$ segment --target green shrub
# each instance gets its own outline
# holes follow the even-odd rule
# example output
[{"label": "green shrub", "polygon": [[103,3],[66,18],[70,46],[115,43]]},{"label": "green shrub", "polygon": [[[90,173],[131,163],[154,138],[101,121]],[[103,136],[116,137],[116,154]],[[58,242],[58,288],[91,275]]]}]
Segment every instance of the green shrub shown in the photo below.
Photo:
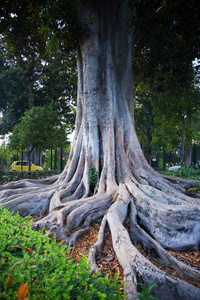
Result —
[{"label": "green shrub", "polygon": [[98,170],[97,172],[95,168],[91,167],[89,169],[89,181],[90,187],[95,188],[93,187],[98,187],[98,172],[99,174]]},{"label": "green shrub", "polygon": [[86,257],[83,258],[78,265],[74,264],[72,260],[67,260],[65,246],[60,243],[58,244],[55,239],[49,239],[45,230],[43,233],[31,230],[31,218],[21,218],[18,214],[14,214],[1,207],[0,210],[0,239],[1,243],[0,252],[0,299],[16,299],[19,288],[24,284],[27,284],[29,291],[27,298],[33,299],[46,299],[50,300],[63,299],[122,299],[123,297],[118,287],[122,286],[118,284],[116,279],[112,282],[106,277],[102,277],[98,278],[98,275],[91,275],[90,271],[86,262]]},{"label": "green shrub", "polygon": [[189,179],[200,180],[200,169],[196,169],[192,167],[188,168],[183,167],[178,170],[173,172],[159,172],[165,175],[171,176],[174,177],[181,177],[185,179]]},{"label": "green shrub", "polygon": [[156,298],[150,295],[150,293],[155,284],[154,283],[150,284],[147,286],[143,285],[145,284],[140,283],[141,288],[142,288],[140,292],[138,292],[138,299],[141,300],[158,300],[158,298]]},{"label": "green shrub", "polygon": [[193,167],[187,168],[181,167],[183,168],[181,168],[176,172],[178,176],[179,176],[186,179],[196,179],[196,180],[200,179],[200,169],[194,169]]},{"label": "green shrub", "polygon": [[54,175],[60,173],[60,171],[52,170],[47,170],[36,172],[21,172],[7,171],[1,170],[0,173],[0,184],[7,182],[15,181],[23,179],[39,179]]},{"label": "green shrub", "polygon": [[196,187],[188,189],[190,190],[188,191],[195,191],[193,192],[200,191],[200,182],[198,182],[197,184],[196,182]]}]

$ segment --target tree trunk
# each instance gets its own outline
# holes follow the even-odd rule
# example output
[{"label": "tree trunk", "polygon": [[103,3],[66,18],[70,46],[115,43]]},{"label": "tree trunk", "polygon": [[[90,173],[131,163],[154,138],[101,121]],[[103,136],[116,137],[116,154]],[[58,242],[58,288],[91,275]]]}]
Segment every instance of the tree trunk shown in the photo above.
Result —
[{"label": "tree trunk", "polygon": [[[41,216],[40,220],[33,223],[33,229],[39,229],[46,228],[51,236],[55,233],[57,240],[64,240],[68,244],[72,246],[80,235],[88,231],[89,224],[97,219],[102,218],[102,223],[97,244],[92,247],[89,256],[93,270],[97,270],[96,258],[102,247],[103,243],[104,229],[107,223],[111,231],[113,246],[119,261],[124,270],[125,290],[128,299],[137,299],[137,283],[142,282],[146,284],[155,283],[152,294],[162,299],[179,299],[200,299],[199,289],[181,280],[170,276],[148,261],[137,249],[137,243],[141,244],[144,249],[156,253],[156,260],[161,264],[175,269],[178,273],[197,281],[200,279],[200,272],[178,261],[165,250],[165,248],[178,250],[193,249],[198,249],[200,242],[200,201],[189,197],[184,194],[186,185],[194,185],[195,181],[190,182],[180,181],[180,185],[175,181],[169,180],[161,176],[150,167],[145,159],[136,136],[133,121],[133,88],[132,59],[133,37],[127,29],[125,23],[126,17],[130,14],[124,3],[119,0],[96,1],[90,0],[81,1],[80,10],[80,16],[82,20],[88,20],[89,26],[89,31],[86,36],[81,38],[79,42],[77,57],[78,73],[78,90],[76,123],[74,139],[67,165],[61,175],[39,181],[27,180],[8,184],[1,187],[1,205],[5,205],[10,210],[18,211],[23,215],[31,214]],[[90,184],[90,172],[91,167],[99,173],[99,184],[94,188]],[[83,223],[84,228],[67,237],[69,233]],[[130,231],[125,228],[125,223],[129,219]],[[48,212],[47,216],[42,218],[43,214]]]},{"label": "tree trunk", "polygon": [[185,149],[185,165],[187,168],[191,167],[192,159],[192,147],[191,146],[186,148]]},{"label": "tree trunk", "polygon": [[185,119],[183,115],[182,118],[182,132],[181,147],[181,164],[182,168],[184,166],[185,158]]}]

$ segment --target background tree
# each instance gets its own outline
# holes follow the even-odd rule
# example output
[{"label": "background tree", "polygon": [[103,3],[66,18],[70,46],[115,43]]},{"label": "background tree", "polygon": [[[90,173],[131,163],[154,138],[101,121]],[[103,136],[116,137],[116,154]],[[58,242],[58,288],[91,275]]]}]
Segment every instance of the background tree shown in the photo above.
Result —
[{"label": "background tree", "polygon": [[42,107],[33,107],[30,111],[26,111],[24,116],[21,122],[15,125],[12,135],[9,137],[10,141],[10,147],[17,150],[26,150],[28,154],[29,167],[30,169],[30,155],[33,149],[42,150],[51,147],[52,145],[62,147],[69,143],[66,138],[67,134],[67,127],[58,116],[57,112],[50,107],[44,106]]},{"label": "background tree", "polygon": [[[200,95],[198,87],[191,85],[190,87],[176,88],[172,89],[167,93],[159,98],[159,103],[155,104],[154,111],[156,118],[157,123],[163,127],[164,127],[164,124],[171,124],[173,129],[169,137],[173,141],[176,139],[178,143],[175,144],[173,143],[176,149],[181,144],[181,165],[184,165],[188,167],[191,166],[191,144],[193,139],[197,138],[198,133],[192,125],[192,120],[196,119],[199,113],[200,105]],[[157,128],[154,133],[155,135],[161,129]],[[168,104],[166,107],[166,103]],[[176,137],[176,133],[178,136]]]},{"label": "background tree", "polygon": [[138,138],[139,138],[141,146],[144,152],[146,158],[148,162],[150,162],[151,148],[152,135],[154,131],[155,126],[153,110],[154,100],[154,93],[149,90],[148,87],[143,84],[143,85],[138,85],[135,91],[135,110],[134,114],[135,118],[135,126]]},{"label": "background tree", "polygon": [[[152,294],[164,300],[169,294],[172,299],[199,299],[199,289],[179,279],[169,276],[163,271],[148,261],[137,249],[137,243],[141,243],[142,248],[157,254],[155,258],[161,264],[172,267],[179,273],[199,282],[200,272],[177,260],[164,248],[177,250],[198,249],[200,241],[199,232],[200,226],[199,219],[200,209],[199,200],[186,196],[184,187],[193,185],[197,182],[180,180],[181,187],[176,180],[166,178],[160,175],[151,168],[144,157],[137,138],[133,122],[133,91],[132,50],[135,43],[139,43],[148,26],[154,35],[151,24],[152,17],[160,10],[160,1],[131,1],[132,9],[131,11],[123,1],[117,0],[95,1],[85,0],[76,2],[77,6],[77,23],[88,24],[87,29],[77,40],[78,87],[76,124],[74,139],[68,162],[62,174],[57,178],[49,178],[39,182],[23,181],[8,184],[1,187],[1,204],[14,211],[18,210],[22,215],[27,214],[38,215],[49,214],[33,223],[33,229],[47,228],[50,236],[55,234],[58,241],[62,240],[69,245],[73,245],[77,237],[88,231],[89,224],[99,218],[102,219],[98,241],[91,249],[89,257],[93,271],[98,269],[96,261],[97,254],[101,257],[105,226],[108,224],[112,237],[113,247],[120,263],[124,269],[125,291],[129,299],[137,299],[137,281],[147,284],[155,282]],[[69,17],[66,23],[66,18],[73,7],[67,6],[67,2],[44,1],[32,3],[35,16],[40,16],[42,20],[49,19],[47,33],[52,31],[53,39],[58,33],[58,38],[67,37],[72,24]],[[195,16],[198,12],[199,2],[190,1],[193,8],[186,19],[190,24],[194,21],[197,27]],[[96,169],[99,175],[99,185],[95,188],[90,186],[90,168]],[[179,15],[179,9],[184,16],[188,13],[183,7],[175,9],[179,1],[168,2]],[[132,20],[137,30],[129,31],[125,22]],[[77,229],[82,223],[84,228],[76,231],[73,235],[69,236],[73,229]],[[170,18],[172,27],[176,20],[176,13]],[[139,27],[138,20],[143,20],[144,28]],[[130,226],[129,231],[124,227],[128,219]],[[165,24],[165,15],[158,25]],[[194,18],[190,18],[193,11]]]},{"label": "background tree", "polygon": [[[143,16],[142,10],[144,3],[138,4],[139,16],[136,21],[139,27],[138,31],[145,27],[146,31],[139,42],[134,46],[133,62],[135,77],[135,89],[137,94],[137,87],[145,83],[149,92],[153,93],[153,115],[156,116],[156,121],[160,125],[162,120],[162,125],[163,129],[159,128],[154,132],[154,138],[153,145],[155,146],[161,136],[166,143],[167,136],[160,133],[165,131],[163,125],[167,124],[166,132],[171,133],[170,137],[174,143],[175,138],[182,146],[181,156],[182,165],[191,166],[190,146],[192,137],[191,133],[192,129],[190,125],[192,118],[196,118],[196,114],[199,108],[199,101],[198,90],[195,86],[198,77],[195,71],[198,67],[197,64],[193,65],[192,62],[199,53],[198,44],[195,37],[199,35],[198,25],[195,29],[192,21],[188,20],[194,12],[193,19],[197,19],[199,8],[195,3],[195,11],[193,11],[194,6],[189,3],[183,3],[179,9],[174,9],[172,1],[167,1],[159,8],[147,17],[147,28],[145,22],[140,21],[140,11]],[[180,133],[179,138],[172,137],[173,129],[169,130],[168,119],[174,124],[174,133]],[[185,20],[183,19],[182,12],[188,5],[188,12]],[[187,27],[194,28],[194,36]],[[180,127],[180,123],[183,131],[177,130],[176,126]],[[150,37],[145,36],[151,31]],[[184,137],[187,132],[188,138]],[[192,136],[196,136],[195,131]],[[155,2],[152,7],[157,5]],[[186,144],[186,155],[185,154],[185,146]],[[149,8],[151,12],[153,8]],[[160,139],[159,145],[162,143]],[[158,132],[158,137],[155,136]],[[142,117],[139,122],[141,123]]]},{"label": "background tree", "polygon": [[59,102],[57,105],[59,113],[68,118],[68,123],[73,123],[74,119],[73,112],[70,105],[75,104],[76,92],[76,62],[75,53],[73,49],[72,43],[62,45],[60,50],[58,42],[55,47],[51,42],[51,49],[49,49],[49,41],[43,34],[38,32],[42,25],[38,18],[36,22],[31,21],[32,14],[27,6],[27,0],[21,0],[15,3],[11,1],[3,1],[0,9],[1,13],[0,28],[1,34],[0,38],[1,44],[0,103],[0,108],[3,113],[3,117],[1,121],[1,133],[4,134],[13,130],[14,125],[19,122],[26,109],[30,110],[33,106],[42,105],[47,105],[52,102]]}]

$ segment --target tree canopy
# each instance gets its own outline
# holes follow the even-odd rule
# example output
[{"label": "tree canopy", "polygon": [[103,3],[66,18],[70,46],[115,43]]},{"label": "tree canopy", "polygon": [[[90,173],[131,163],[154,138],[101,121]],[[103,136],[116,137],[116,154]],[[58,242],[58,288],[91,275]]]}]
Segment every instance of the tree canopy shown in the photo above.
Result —
[{"label": "tree canopy", "polygon": [[47,105],[52,102],[57,103],[58,112],[68,119],[68,124],[73,123],[74,119],[74,111],[70,108],[75,104],[76,92],[76,68],[74,47],[69,43],[67,47],[60,49],[57,43],[52,49],[50,46],[50,40],[42,34],[41,29],[42,24],[39,19],[32,21],[33,12],[30,11],[30,5],[28,1],[23,0],[18,2],[4,1],[1,7],[0,32],[1,48],[1,56],[0,95],[0,108],[3,113],[3,118],[1,121],[1,133],[4,134],[13,130],[14,125],[21,119],[26,109],[30,109],[34,106],[43,105]]},{"label": "tree canopy", "polygon": [[27,110],[21,122],[15,125],[14,129],[10,138],[10,144],[11,148],[16,149],[20,149],[27,150],[29,153],[35,148],[39,150],[42,150],[46,148],[50,148],[52,145],[61,147],[67,144],[67,125],[62,123],[61,118],[58,118],[57,112],[50,107],[44,106],[40,107],[34,107],[29,111]]}]

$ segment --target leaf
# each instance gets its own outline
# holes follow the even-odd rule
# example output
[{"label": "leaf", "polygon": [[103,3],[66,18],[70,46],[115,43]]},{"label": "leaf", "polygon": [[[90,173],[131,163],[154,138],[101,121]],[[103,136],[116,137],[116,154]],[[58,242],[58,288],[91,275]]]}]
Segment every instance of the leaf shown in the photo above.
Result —
[{"label": "leaf", "polygon": [[10,287],[12,283],[12,279],[8,276],[6,279],[6,282]]},{"label": "leaf", "polygon": [[18,300],[22,299],[20,300],[25,300],[26,295],[27,295],[29,290],[28,288],[28,284],[26,283],[24,284],[22,284],[18,290],[17,295],[17,300]]},{"label": "leaf", "polygon": [[26,227],[22,225],[18,224],[19,227],[25,229]]},{"label": "leaf", "polygon": [[114,274],[117,275],[121,274],[120,273],[119,267],[116,267],[114,270]]},{"label": "leaf", "polygon": [[28,248],[27,247],[27,251],[30,253],[34,252],[33,251],[32,249]]}]

